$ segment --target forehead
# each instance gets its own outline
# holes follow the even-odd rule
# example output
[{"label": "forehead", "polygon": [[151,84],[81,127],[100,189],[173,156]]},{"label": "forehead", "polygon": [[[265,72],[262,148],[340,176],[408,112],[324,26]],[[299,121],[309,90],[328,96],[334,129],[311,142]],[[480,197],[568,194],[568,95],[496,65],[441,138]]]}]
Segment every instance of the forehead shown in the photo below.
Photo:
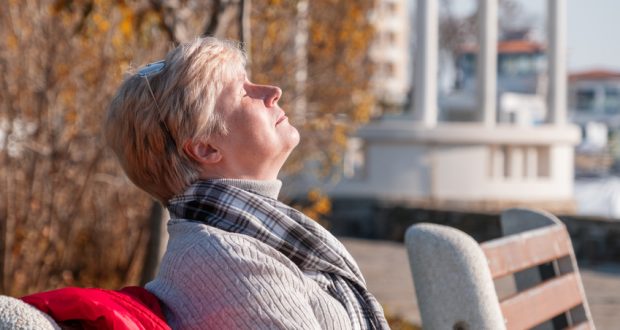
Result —
[{"label": "forehead", "polygon": [[246,78],[246,72],[244,67],[239,65],[231,65],[222,68],[221,83],[221,90],[217,98],[216,104],[219,104],[218,108],[224,113],[233,108],[240,98],[238,94]]},{"label": "forehead", "polygon": [[239,94],[239,90],[243,87],[245,79],[245,73],[236,73],[238,74],[230,75],[222,80],[221,88],[221,93],[224,94],[234,95]]},{"label": "forehead", "polygon": [[244,81],[246,76],[246,72],[245,68],[242,64],[236,63],[232,63],[228,62],[222,69],[222,74],[221,76],[223,84],[228,85],[233,83],[237,83],[240,81]]}]

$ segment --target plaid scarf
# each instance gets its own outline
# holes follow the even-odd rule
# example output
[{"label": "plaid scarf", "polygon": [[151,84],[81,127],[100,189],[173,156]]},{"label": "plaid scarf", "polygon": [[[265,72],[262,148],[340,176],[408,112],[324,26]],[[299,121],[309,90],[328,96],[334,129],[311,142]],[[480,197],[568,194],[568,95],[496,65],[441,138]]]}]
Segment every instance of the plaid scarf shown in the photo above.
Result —
[{"label": "plaid scarf", "polygon": [[389,329],[381,308],[377,301],[367,290],[361,272],[351,256],[337,239],[321,226],[300,212],[274,199],[222,183],[209,181],[198,181],[189,187],[184,194],[177,196],[169,201],[168,208],[172,217],[201,222],[228,232],[239,233],[252,237],[272,247],[286,256],[300,268],[305,275],[313,279],[325,290],[343,304],[349,316],[353,329]]}]

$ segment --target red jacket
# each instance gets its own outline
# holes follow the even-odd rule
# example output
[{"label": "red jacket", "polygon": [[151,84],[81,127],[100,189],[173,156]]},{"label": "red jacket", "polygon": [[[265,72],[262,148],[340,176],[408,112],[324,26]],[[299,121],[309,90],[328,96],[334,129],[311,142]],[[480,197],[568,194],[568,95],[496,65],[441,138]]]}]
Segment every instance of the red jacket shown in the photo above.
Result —
[{"label": "red jacket", "polygon": [[30,295],[21,298],[22,300],[49,315],[59,324],[74,326],[85,329],[106,329],[135,330],[140,329],[149,330],[170,329],[166,322],[157,297],[140,287],[127,287],[117,291],[94,288],[83,288],[69,287]]}]

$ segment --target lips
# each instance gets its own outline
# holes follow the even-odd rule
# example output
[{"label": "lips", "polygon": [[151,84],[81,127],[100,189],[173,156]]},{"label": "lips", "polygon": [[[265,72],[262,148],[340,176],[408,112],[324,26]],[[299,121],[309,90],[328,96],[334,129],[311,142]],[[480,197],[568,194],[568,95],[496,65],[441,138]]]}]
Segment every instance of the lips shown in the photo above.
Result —
[{"label": "lips", "polygon": [[280,124],[283,121],[288,118],[284,113],[285,112],[282,112],[277,119],[275,124],[276,126]]}]

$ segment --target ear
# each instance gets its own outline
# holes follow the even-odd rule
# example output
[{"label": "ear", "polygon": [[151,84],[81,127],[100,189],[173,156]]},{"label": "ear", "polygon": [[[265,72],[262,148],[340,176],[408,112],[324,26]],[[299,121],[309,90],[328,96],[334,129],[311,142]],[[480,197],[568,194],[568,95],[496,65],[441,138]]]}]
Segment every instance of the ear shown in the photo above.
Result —
[{"label": "ear", "polygon": [[222,159],[222,155],[220,151],[214,146],[206,141],[197,141],[187,140],[183,146],[183,150],[189,158],[201,164],[213,164],[218,162]]}]

